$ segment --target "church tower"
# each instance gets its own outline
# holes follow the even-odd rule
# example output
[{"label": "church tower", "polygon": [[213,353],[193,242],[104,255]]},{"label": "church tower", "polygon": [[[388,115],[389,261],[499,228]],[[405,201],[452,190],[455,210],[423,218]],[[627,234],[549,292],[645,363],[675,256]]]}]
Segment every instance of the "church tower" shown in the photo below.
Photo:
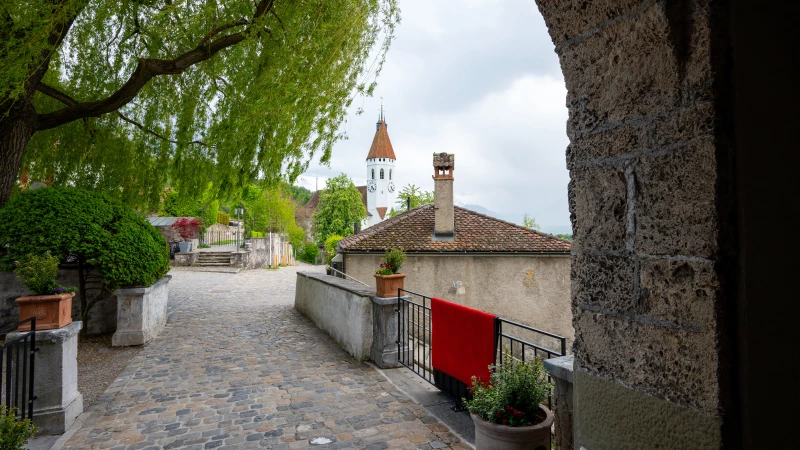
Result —
[{"label": "church tower", "polygon": [[390,141],[383,112],[382,105],[379,120],[376,125],[376,132],[366,160],[367,170],[367,209],[368,215],[366,226],[368,227],[381,222],[387,217],[387,213],[394,203],[396,186],[395,181],[396,177],[395,164],[396,157]]}]

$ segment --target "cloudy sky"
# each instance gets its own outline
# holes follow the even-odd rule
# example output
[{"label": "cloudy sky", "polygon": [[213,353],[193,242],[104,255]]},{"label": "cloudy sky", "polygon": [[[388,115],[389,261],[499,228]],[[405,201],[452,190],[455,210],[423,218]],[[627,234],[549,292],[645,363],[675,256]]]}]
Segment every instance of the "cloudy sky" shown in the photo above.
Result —
[{"label": "cloudy sky", "polygon": [[[330,168],[313,163],[298,183],[313,190],[318,177],[320,189],[328,177],[346,172],[358,186],[366,183],[366,156],[373,138],[382,96],[390,138],[397,156],[396,185],[414,184],[432,192],[432,153],[437,152],[454,153],[456,160],[454,192],[457,204],[481,206],[503,219],[520,223],[524,213],[532,215],[547,233],[571,233],[567,200],[568,174],[565,161],[567,110],[565,106],[566,90],[556,54],[540,13],[533,0],[400,0],[402,19],[373,98],[357,98],[344,128],[350,139],[338,143],[334,150]],[[361,116],[354,113],[359,106],[366,111]]]}]

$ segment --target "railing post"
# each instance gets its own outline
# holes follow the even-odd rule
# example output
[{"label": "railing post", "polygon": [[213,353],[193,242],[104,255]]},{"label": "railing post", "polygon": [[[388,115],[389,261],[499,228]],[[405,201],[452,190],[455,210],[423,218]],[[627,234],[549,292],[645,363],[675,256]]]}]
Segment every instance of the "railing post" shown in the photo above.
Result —
[{"label": "railing post", "polygon": [[555,429],[555,439],[554,441],[556,450],[573,450],[573,423],[572,419],[573,413],[573,373],[574,355],[568,355],[555,358],[548,359],[544,361],[544,367],[550,374],[555,381],[554,385],[553,400],[553,409]]}]

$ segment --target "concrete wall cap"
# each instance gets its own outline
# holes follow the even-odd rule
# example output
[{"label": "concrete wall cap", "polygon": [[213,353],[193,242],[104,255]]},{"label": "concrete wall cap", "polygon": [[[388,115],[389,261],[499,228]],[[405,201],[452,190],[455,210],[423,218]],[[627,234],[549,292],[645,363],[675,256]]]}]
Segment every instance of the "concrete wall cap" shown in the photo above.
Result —
[{"label": "concrete wall cap", "polygon": [[[397,297],[379,297],[373,294],[372,299],[374,304],[383,306],[388,305],[397,305]],[[411,300],[411,296],[403,296],[399,297],[407,301]]]},{"label": "concrete wall cap", "polygon": [[172,276],[170,275],[165,275],[165,276],[152,285],[148,286],[141,287],[119,288],[115,291],[115,295],[131,295],[144,294],[148,292],[154,288],[162,284],[167,283],[171,280]]},{"label": "concrete wall cap", "polygon": [[[67,341],[70,338],[78,334],[82,327],[82,321],[74,321],[66,326],[58,329],[35,331],[36,342],[50,342],[56,344],[60,344]],[[15,331],[6,335],[6,341],[13,341],[17,339],[22,335],[26,335],[30,332],[19,332]]]},{"label": "concrete wall cap", "polygon": [[544,360],[543,364],[545,368],[553,377],[564,380],[570,383],[573,383],[573,377],[574,355],[567,355],[563,356]]},{"label": "concrete wall cap", "polygon": [[366,287],[356,282],[328,275],[311,272],[297,272],[298,276],[302,276],[316,280],[321,282],[360,296],[371,297],[376,296],[376,291],[372,288]]}]

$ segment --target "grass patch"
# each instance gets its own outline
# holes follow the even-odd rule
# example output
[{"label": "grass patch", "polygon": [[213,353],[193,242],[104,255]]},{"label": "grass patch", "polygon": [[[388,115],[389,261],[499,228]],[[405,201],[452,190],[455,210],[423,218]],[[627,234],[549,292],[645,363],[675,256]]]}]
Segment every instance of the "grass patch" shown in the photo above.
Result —
[{"label": "grass patch", "polygon": [[235,241],[237,240],[221,240],[223,241],[212,242],[211,245],[226,245],[237,242]]}]

